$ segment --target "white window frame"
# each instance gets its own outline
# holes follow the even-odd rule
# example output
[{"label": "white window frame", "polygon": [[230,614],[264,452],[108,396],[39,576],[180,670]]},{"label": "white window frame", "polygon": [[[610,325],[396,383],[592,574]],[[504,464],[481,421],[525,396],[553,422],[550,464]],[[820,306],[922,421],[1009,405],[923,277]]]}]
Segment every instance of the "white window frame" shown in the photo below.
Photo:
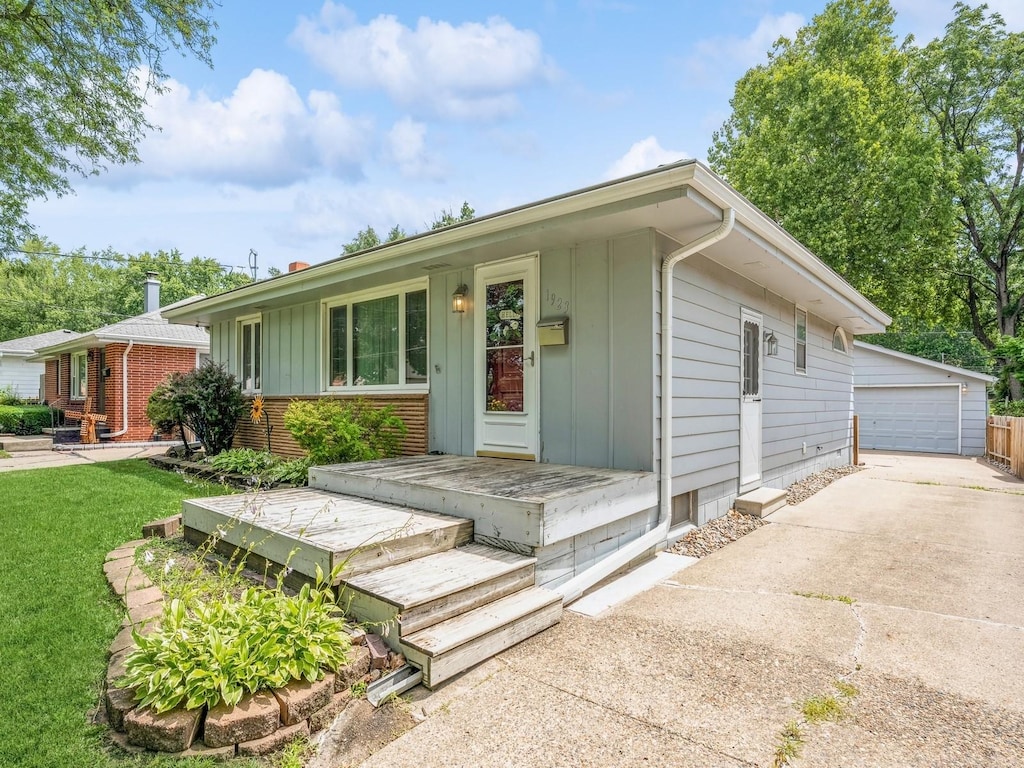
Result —
[{"label": "white window frame", "polygon": [[[380,288],[334,297],[321,303],[322,353],[321,380],[323,393],[376,393],[385,394],[389,392],[418,393],[429,393],[430,347],[429,343],[430,321],[429,279],[417,279],[384,286]],[[353,378],[353,304],[398,295],[399,379],[398,384],[364,385],[349,384]],[[428,381],[407,383],[405,366],[406,356],[406,294],[426,290],[427,304],[427,361]],[[330,380],[330,310],[346,306],[346,385],[333,385]]]},{"label": "white window frame", "polygon": [[[845,330],[841,327],[837,326],[833,334],[832,345],[832,349],[837,352],[848,355],[849,353],[849,342]],[[842,346],[837,346],[836,342],[837,338]]]},{"label": "white window frame", "polygon": [[62,396],[62,390],[61,386],[62,382],[62,376],[61,372],[62,362],[62,356],[58,355],[56,359],[56,396],[59,400]]},{"label": "white window frame", "polygon": [[[78,400],[82,400],[87,397],[88,389],[88,351],[76,352],[70,355],[70,382],[69,397]],[[79,377],[79,360],[84,361],[83,371],[83,375]]]},{"label": "white window frame", "polygon": [[[806,309],[798,305],[795,305],[794,316],[794,369],[797,374],[807,375],[808,350],[808,339],[809,315]],[[803,322],[804,340],[800,341],[801,313],[803,317]],[[803,349],[803,366],[800,365],[800,353],[801,346]]]},{"label": "white window frame", "polygon": [[[243,392],[249,394],[262,392],[263,333],[262,328],[262,314],[258,314],[237,318],[237,374]],[[259,371],[253,371],[253,381],[259,380],[260,386],[250,388],[245,386],[247,378],[243,353],[244,333],[254,333],[256,324],[260,326]],[[255,343],[251,348],[255,351]]]}]

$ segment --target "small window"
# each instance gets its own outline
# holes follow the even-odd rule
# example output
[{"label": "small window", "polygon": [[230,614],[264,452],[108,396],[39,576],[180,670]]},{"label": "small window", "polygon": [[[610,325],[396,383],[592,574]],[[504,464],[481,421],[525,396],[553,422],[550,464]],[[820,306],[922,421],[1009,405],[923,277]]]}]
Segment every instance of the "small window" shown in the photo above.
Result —
[{"label": "small window", "polygon": [[760,398],[760,348],[761,343],[760,332],[760,323],[744,319],[743,328],[742,355],[742,396],[752,398]]},{"label": "small window", "polygon": [[798,373],[806,373],[807,365],[807,313],[804,309],[797,307],[795,313],[795,368]]},{"label": "small window", "polygon": [[845,333],[841,327],[837,327],[834,332],[832,343],[833,350],[846,354],[848,353],[848,347]]},{"label": "small window", "polygon": [[70,396],[74,398],[85,398],[87,394],[87,387],[88,365],[86,352],[75,353],[71,357],[71,389]]},{"label": "small window", "polygon": [[259,392],[261,387],[261,320],[251,320],[240,322],[239,327],[240,343],[239,366],[239,377],[242,383],[243,390],[249,392]]}]

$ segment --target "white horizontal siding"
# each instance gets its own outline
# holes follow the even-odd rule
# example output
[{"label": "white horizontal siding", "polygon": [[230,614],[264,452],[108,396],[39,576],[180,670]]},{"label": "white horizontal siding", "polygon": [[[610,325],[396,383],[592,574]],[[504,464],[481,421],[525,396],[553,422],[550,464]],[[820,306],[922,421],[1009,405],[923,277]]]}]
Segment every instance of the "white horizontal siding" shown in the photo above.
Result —
[{"label": "white horizontal siding", "polygon": [[10,390],[20,398],[28,398],[41,399],[40,382],[45,370],[45,363],[30,363],[20,358],[7,356],[0,358],[0,389]]}]

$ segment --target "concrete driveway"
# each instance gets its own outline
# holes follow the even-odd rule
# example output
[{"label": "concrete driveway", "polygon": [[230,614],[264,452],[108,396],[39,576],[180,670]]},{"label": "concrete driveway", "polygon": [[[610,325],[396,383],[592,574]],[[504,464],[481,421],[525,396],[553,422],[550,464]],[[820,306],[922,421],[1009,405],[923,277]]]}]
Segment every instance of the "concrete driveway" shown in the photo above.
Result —
[{"label": "concrete driveway", "polygon": [[[363,763],[384,768],[436,766],[770,766],[787,722],[796,721],[800,736],[798,766],[1020,766],[1024,759],[1024,485],[975,459],[872,453],[866,456],[867,470],[840,480],[801,504],[775,512],[767,525],[594,620],[568,612],[560,625],[517,646],[411,707],[427,707],[429,718]],[[834,722],[807,723],[800,706],[830,694],[845,708],[844,717]],[[858,692],[848,698],[837,694],[836,680],[852,683]]]}]

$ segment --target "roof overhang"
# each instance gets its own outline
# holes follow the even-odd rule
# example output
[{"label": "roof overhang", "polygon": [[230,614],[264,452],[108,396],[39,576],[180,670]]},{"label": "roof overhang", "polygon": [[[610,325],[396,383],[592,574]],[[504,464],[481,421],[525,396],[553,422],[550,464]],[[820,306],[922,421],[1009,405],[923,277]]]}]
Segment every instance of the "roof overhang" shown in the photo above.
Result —
[{"label": "roof overhang", "polygon": [[428,275],[433,271],[465,268],[494,259],[600,239],[651,228],[680,243],[688,243],[718,225],[727,206],[735,209],[737,226],[727,238],[703,252],[710,259],[854,333],[881,332],[891,319],[706,167],[692,159],[390,243],[196,301],[163,310],[162,315],[172,322],[207,325],[256,311],[263,311],[325,298]]},{"label": "roof overhang", "polygon": [[997,377],[963,368],[946,364],[861,341],[854,341],[854,348],[872,352],[896,359],[913,363],[921,366],[961,377],[974,379],[989,384],[996,382]]},{"label": "roof overhang", "polygon": [[54,359],[63,354],[83,351],[92,348],[121,343],[126,344],[131,343],[138,345],[168,347],[179,347],[200,350],[209,350],[209,343],[171,338],[123,335],[117,334],[84,334],[72,340],[38,350],[34,356],[28,358],[30,362],[43,362]]}]

